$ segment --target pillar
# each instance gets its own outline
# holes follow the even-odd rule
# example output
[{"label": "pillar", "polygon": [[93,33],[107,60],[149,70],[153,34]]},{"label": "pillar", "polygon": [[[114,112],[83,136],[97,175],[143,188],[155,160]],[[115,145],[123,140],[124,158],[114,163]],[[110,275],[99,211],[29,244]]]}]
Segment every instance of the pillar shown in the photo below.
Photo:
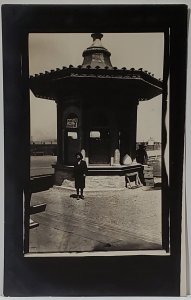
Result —
[{"label": "pillar", "polygon": [[85,135],[83,127],[81,127],[80,131],[81,143],[81,147],[80,145],[81,150],[81,154],[82,154],[84,160],[86,160],[86,150],[85,139]]},{"label": "pillar", "polygon": [[131,105],[130,105],[122,112],[121,113],[121,126],[120,135],[120,160],[121,164],[122,164],[124,156],[127,154],[131,157],[132,161],[135,159],[136,155],[136,141],[137,121],[137,101],[133,101]]},{"label": "pillar", "polygon": [[111,165],[119,165],[120,163],[120,157],[119,140],[119,132],[118,128],[116,128],[112,130],[112,135],[111,139],[112,147],[112,156]]},{"label": "pillar", "polygon": [[81,132],[82,136],[81,141],[81,152],[83,156],[85,161],[86,161],[87,165],[89,165],[89,135],[90,129],[88,125],[89,123],[89,114],[90,114],[85,105],[84,104],[82,108],[81,121]]},{"label": "pillar", "polygon": [[87,162],[87,161],[86,154],[87,156],[86,150],[87,146],[86,148],[86,122],[85,118],[86,114],[85,110],[85,106],[81,106],[81,112],[80,129],[79,128],[80,136],[80,144],[81,154],[83,155],[83,159]]},{"label": "pillar", "polygon": [[62,111],[63,109],[62,104],[59,100],[57,103],[57,165],[62,165],[63,163],[63,140],[62,123]]}]

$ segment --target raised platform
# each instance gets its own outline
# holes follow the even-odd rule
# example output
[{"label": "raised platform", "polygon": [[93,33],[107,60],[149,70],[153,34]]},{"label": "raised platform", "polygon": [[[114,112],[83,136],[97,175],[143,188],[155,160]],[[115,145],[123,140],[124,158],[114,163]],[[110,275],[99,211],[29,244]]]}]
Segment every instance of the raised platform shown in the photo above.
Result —
[{"label": "raised platform", "polygon": [[[121,190],[126,188],[125,175],[129,173],[135,172],[142,173],[143,168],[141,164],[132,164],[128,166],[126,165],[117,165],[113,166],[101,165],[97,166],[93,165],[88,166],[88,173],[86,177],[86,186],[85,191],[104,191]],[[73,166],[61,166],[55,165],[55,186],[60,186],[60,188],[69,189],[67,190],[75,191],[73,173]]]},{"label": "raised platform", "polygon": [[[125,189],[125,177],[123,176],[103,176],[99,175],[101,176],[86,176],[86,183],[85,192],[89,192],[106,191],[112,191],[120,190],[118,191]],[[74,182],[66,179],[62,184],[61,186],[56,186],[59,188],[63,188],[71,191],[75,191]]]}]

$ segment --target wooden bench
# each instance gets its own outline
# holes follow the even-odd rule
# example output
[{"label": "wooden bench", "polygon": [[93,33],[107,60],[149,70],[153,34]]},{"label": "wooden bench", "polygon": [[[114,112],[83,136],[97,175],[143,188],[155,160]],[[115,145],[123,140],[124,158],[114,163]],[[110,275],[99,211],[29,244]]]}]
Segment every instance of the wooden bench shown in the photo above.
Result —
[{"label": "wooden bench", "polygon": [[137,172],[131,172],[133,173],[129,173],[125,174],[125,177],[126,187],[131,188],[132,188],[131,184],[132,180],[131,180],[133,176],[135,179],[135,185],[138,186],[142,186],[142,184],[139,177],[139,173]]}]

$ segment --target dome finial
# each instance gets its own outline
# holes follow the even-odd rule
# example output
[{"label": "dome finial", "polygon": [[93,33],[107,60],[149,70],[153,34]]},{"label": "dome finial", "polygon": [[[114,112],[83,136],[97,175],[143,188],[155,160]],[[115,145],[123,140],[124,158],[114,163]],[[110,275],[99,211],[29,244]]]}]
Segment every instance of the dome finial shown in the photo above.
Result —
[{"label": "dome finial", "polygon": [[92,33],[91,36],[93,38],[93,42],[92,45],[85,50],[84,50],[82,55],[84,58],[82,65],[84,67],[90,66],[92,68],[96,68],[97,66],[101,68],[105,68],[105,66],[112,67],[112,65],[110,59],[111,53],[104,47],[103,46],[101,40],[103,36],[103,34],[101,33]]},{"label": "dome finial", "polygon": [[103,34],[101,33],[92,33],[91,36],[93,39],[94,42],[96,39],[100,39],[101,40],[103,36]]}]

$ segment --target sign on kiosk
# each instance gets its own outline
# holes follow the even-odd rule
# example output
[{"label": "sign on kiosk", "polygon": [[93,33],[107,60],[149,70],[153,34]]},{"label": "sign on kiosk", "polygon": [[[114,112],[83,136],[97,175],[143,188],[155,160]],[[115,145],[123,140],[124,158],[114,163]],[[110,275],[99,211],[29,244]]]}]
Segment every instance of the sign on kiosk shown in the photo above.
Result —
[{"label": "sign on kiosk", "polygon": [[71,119],[67,119],[67,122],[66,127],[69,128],[77,128],[78,126],[78,119],[76,118],[69,118]]}]

